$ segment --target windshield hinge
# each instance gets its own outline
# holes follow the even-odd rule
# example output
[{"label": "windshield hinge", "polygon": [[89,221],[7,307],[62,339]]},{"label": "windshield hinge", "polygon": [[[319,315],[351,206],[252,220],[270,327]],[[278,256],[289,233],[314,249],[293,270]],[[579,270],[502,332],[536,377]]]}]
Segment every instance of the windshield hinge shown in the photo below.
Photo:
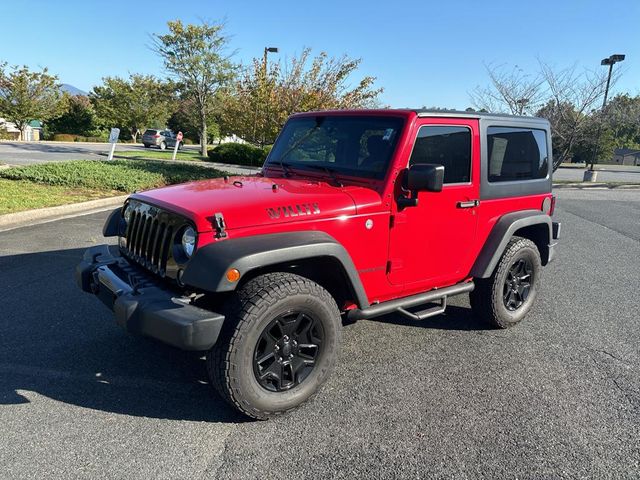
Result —
[{"label": "windshield hinge", "polygon": [[223,238],[227,237],[226,228],[226,223],[222,213],[218,212],[211,218],[212,222],[211,222],[216,232],[215,238]]}]

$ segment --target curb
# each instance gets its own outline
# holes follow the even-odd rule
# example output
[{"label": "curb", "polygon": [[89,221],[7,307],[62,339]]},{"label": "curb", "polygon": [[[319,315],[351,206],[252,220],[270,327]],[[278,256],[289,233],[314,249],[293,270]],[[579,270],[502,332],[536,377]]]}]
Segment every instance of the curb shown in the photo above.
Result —
[{"label": "curb", "polygon": [[579,189],[583,190],[596,189],[621,190],[625,190],[640,189],[640,184],[635,184],[631,183],[627,184],[606,183],[600,182],[577,182],[573,183],[553,183],[553,189]]},{"label": "curb", "polygon": [[17,228],[39,224],[70,217],[103,211],[122,204],[129,195],[122,195],[120,196],[112,197],[84,202],[70,204],[31,210],[26,211],[0,215],[0,232]]}]

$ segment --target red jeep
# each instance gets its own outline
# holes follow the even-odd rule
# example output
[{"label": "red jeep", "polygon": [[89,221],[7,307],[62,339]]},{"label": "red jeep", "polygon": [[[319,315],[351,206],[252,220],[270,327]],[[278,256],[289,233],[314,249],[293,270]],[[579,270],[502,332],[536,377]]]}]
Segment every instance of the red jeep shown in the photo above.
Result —
[{"label": "red jeep", "polygon": [[445,311],[448,296],[469,293],[473,314],[502,329],[516,324],[529,312],[538,292],[542,266],[551,261],[561,225],[551,220],[553,210],[550,125],[545,119],[472,113],[403,110],[310,112],[290,117],[258,175],[195,182],[134,194],[109,216],[102,234],[119,237],[117,250],[104,245],[90,248],[77,268],[77,282],[84,291],[95,294],[115,312],[116,321],[128,331],[149,336],[183,349],[206,351],[210,381],[235,408],[254,418],[267,418],[301,405],[327,380],[337,358],[342,319],[366,319],[392,313],[420,321]]}]

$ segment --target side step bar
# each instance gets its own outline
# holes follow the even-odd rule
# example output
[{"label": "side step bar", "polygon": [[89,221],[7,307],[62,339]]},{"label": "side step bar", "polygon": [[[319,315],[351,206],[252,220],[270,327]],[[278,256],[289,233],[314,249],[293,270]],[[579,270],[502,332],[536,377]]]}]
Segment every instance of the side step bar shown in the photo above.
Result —
[{"label": "side step bar", "polygon": [[[471,282],[461,283],[448,287],[437,289],[407,297],[376,304],[364,309],[353,309],[348,312],[348,319],[353,320],[368,319],[395,312],[397,312],[413,320],[423,320],[432,316],[440,314],[445,311],[447,304],[447,297],[472,292],[475,286],[472,280]],[[405,309],[436,301],[440,301],[441,305],[413,313]]]}]

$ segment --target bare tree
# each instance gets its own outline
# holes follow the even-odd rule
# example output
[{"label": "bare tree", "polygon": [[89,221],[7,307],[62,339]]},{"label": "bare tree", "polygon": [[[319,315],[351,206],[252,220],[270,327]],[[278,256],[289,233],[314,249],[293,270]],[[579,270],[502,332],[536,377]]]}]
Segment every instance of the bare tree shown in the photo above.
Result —
[{"label": "bare tree", "polygon": [[[589,135],[593,120],[600,121],[600,115],[594,117],[596,108],[603,97],[607,79],[606,72],[589,70],[579,71],[575,66],[556,71],[548,63],[540,62],[540,66],[543,78],[547,85],[550,98],[547,103],[538,113],[549,120],[553,131],[556,154],[554,160],[554,170],[561,163],[570,159],[574,147],[578,142],[590,144],[592,149],[596,149],[596,140]],[[617,80],[620,74],[614,74],[611,80],[612,86]]]},{"label": "bare tree", "polygon": [[504,65],[496,67],[490,64],[484,64],[491,83],[485,87],[476,87],[470,94],[473,106],[478,110],[482,111],[510,113],[516,115],[524,115],[536,111],[543,102],[546,96],[544,76],[538,74],[534,75],[526,73],[516,65],[510,70],[505,70]]}]

